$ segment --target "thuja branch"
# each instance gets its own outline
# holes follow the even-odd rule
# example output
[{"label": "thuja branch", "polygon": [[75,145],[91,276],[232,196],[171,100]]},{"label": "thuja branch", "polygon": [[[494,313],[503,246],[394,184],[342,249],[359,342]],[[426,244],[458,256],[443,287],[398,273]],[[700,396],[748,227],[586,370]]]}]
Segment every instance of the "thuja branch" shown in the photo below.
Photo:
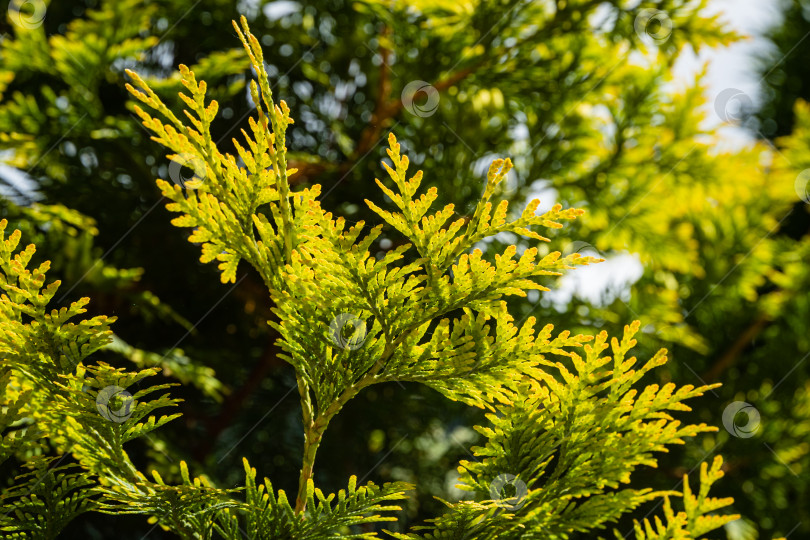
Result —
[{"label": "thuja branch", "polygon": [[[337,506],[314,485],[314,470],[319,447],[334,416],[366,386],[390,380],[408,380],[427,385],[449,398],[491,411],[488,427],[476,427],[488,441],[475,451],[486,459],[461,465],[461,484],[476,495],[470,499],[448,504],[447,511],[426,528],[477,538],[511,538],[538,531],[560,537],[596,530],[643,503],[666,494],[625,487],[636,467],[656,465],[653,453],[713,428],[679,423],[669,413],[689,409],[681,403],[714,387],[636,386],[646,372],[666,362],[662,351],[638,368],[636,358],[624,358],[634,345],[639,322],[626,326],[623,339],[608,344],[606,331],[594,337],[554,331],[550,323],[537,330],[533,318],[515,325],[505,297],[546,290],[544,279],[599,259],[551,252],[545,256],[532,242],[549,242],[537,229],[558,229],[584,212],[556,205],[541,214],[537,199],[516,216],[505,201],[492,201],[497,185],[505,180],[512,162],[496,159],[490,168],[485,189],[471,219],[455,219],[452,204],[437,211],[438,189],[421,189],[422,172],[408,178],[408,161],[392,133],[389,137],[390,183],[377,182],[387,201],[369,196],[368,207],[408,242],[378,258],[370,250],[386,225],[350,224],[321,208],[320,186],[290,189],[284,132],[292,121],[284,101],[274,104],[260,46],[243,19],[238,31],[259,79],[249,88],[258,112],[235,157],[198,142],[210,140],[209,127],[217,109],[215,102],[206,105],[205,84],[197,84],[190,70],[183,70],[183,83],[193,96],[184,98],[193,127],[167,125],[136,109],[158,141],[179,154],[207,165],[208,179],[181,187],[158,182],[173,211],[181,214],[173,224],[194,229],[189,240],[202,245],[202,262],[220,261],[223,282],[235,281],[236,267],[242,259],[256,267],[266,285],[276,318],[267,322],[278,331],[279,356],[295,369],[302,410],[304,446],[295,505],[268,482],[257,486],[255,471],[246,464],[246,502],[222,523],[226,538],[240,538],[240,520],[247,522],[248,535],[257,538],[335,538],[370,523],[392,519],[377,514],[400,510],[389,502],[404,498],[407,485],[357,486],[355,478],[337,497]],[[492,505],[497,479],[511,478],[523,482],[524,510],[507,518]],[[357,348],[343,346],[333,355],[336,325],[346,315],[372,327]],[[665,505],[668,527],[683,537],[696,537],[725,523],[734,516],[709,516],[699,530]],[[177,121],[143,80],[132,78],[143,91],[132,91],[143,103]],[[686,487],[682,497],[689,501],[690,516],[700,516],[728,505],[723,500],[693,501]],[[527,248],[480,246],[503,232],[520,237]],[[375,129],[383,129],[381,117],[396,114],[403,104],[385,97]],[[436,84],[440,92],[472,74],[471,69],[461,71]],[[718,464],[700,474],[707,485],[720,477]],[[170,507],[181,518],[202,515],[200,507],[181,509]],[[612,359],[601,353],[611,347],[614,368],[604,368]],[[556,452],[556,471],[548,469]],[[398,538],[416,538],[420,535],[393,535]]]},{"label": "thuja branch", "polygon": [[306,509],[307,491],[308,484],[314,475],[315,458],[324,434],[331,420],[350,399],[357,395],[362,388],[372,383],[371,379],[366,377],[357,384],[349,387],[339,398],[313,420],[311,402],[308,388],[305,382],[299,376],[299,387],[304,415],[305,438],[302,467],[300,474],[298,491],[295,510],[298,515]]}]

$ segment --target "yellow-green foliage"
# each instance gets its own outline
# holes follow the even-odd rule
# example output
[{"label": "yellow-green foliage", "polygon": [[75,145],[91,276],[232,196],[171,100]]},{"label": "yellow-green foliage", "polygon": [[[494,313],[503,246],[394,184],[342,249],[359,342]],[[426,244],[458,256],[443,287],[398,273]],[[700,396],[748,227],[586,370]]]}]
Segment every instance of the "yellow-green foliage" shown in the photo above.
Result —
[{"label": "yellow-green foliage", "polygon": [[[282,357],[295,369],[303,412],[305,444],[298,494],[294,502],[245,463],[246,486],[232,490],[215,487],[204,476],[192,478],[184,462],[180,466],[182,485],[169,485],[158,475],[138,471],[123,446],[176,417],[152,414],[179,401],[165,393],[148,401],[147,395],[167,387],[141,385],[157,368],[129,372],[86,362],[87,356],[111,340],[105,317],[68,323],[83,312],[85,299],[59,311],[45,311],[59,284],[44,285],[47,266],[26,270],[34,247],[16,253],[19,231],[3,243],[0,309],[0,350],[3,354],[2,458],[17,457],[35,470],[2,496],[1,530],[12,538],[54,538],[73,516],[85,511],[144,514],[182,538],[368,538],[378,537],[367,524],[392,520],[411,485],[359,486],[353,476],[346,491],[327,496],[314,486],[314,465],[317,448],[333,416],[363,388],[383,382],[410,381],[429,385],[449,398],[488,410],[488,424],[477,428],[487,442],[474,450],[477,460],[460,462],[460,483],[474,498],[447,503],[447,512],[410,534],[391,533],[399,538],[566,538],[570,533],[600,530],[642,503],[664,498],[664,520],[637,525],[636,538],[697,538],[737,517],[719,513],[731,500],[707,498],[708,487],[719,478],[720,460],[702,469],[700,494],[694,496],[685,478],[682,492],[627,487],[636,468],[656,466],[655,454],[713,427],[681,424],[672,413],[690,410],[683,402],[714,387],[641,385],[642,376],[666,362],[665,350],[642,362],[630,355],[640,323],[626,326],[622,339],[555,332],[550,324],[537,329],[534,317],[515,324],[503,298],[545,289],[546,278],[599,259],[553,252],[541,257],[536,247],[492,253],[481,248],[481,241],[506,231],[543,243],[540,228],[558,228],[583,212],[557,206],[538,216],[538,200],[510,219],[506,202],[493,201],[494,192],[513,164],[507,159],[493,161],[482,198],[470,218],[455,219],[452,204],[432,211],[437,190],[420,191],[422,172],[409,176],[409,162],[392,133],[389,138],[389,182],[376,181],[391,203],[369,190],[369,207],[408,241],[377,260],[369,250],[384,226],[349,225],[320,206],[320,186],[295,190],[290,187],[285,134],[292,121],[287,104],[274,102],[259,43],[243,21],[236,28],[258,77],[249,87],[257,110],[241,143],[234,141],[239,157],[222,153],[212,141],[210,127],[218,108],[192,70],[181,66],[185,120],[180,120],[140,76],[132,72],[132,95],[164,117],[168,124],[137,107],[136,112],[173,159],[193,168],[199,177],[183,186],[157,181],[179,226],[194,229],[188,240],[202,245],[202,262],[219,261],[222,282],[235,282],[240,261],[248,262],[261,275],[273,303]],[[70,460],[71,469],[45,468],[39,454]],[[518,489],[512,498],[493,488],[505,478]],[[353,323],[349,339],[334,331],[341,331],[347,314]],[[676,513],[668,500],[682,495],[685,511]],[[46,500],[31,495],[58,483]],[[110,402],[108,388],[114,388],[122,402]]]}]

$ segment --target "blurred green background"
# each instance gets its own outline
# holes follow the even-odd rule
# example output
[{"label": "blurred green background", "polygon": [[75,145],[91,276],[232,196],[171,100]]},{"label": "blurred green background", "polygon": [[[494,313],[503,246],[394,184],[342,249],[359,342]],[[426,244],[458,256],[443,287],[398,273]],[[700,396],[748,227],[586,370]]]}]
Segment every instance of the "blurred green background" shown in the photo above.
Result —
[{"label": "blurred green background", "polygon": [[[171,226],[154,179],[172,179],[169,162],[130,110],[124,69],[134,69],[179,110],[177,64],[190,65],[221,105],[214,133],[226,152],[253,110],[245,84],[253,75],[229,21],[244,13],[263,45],[275,96],[288,102],[296,122],[288,136],[297,185],[323,184],[323,206],[355,221],[378,222],[362,200],[383,200],[372,179],[380,176],[385,136],[392,130],[444,202],[453,202],[460,217],[470,213],[483,189],[487,165],[493,158],[510,156],[517,166],[500,194],[519,208],[529,198],[587,209],[585,217],[555,232],[545,249],[601,255],[606,262],[548,282],[554,292],[512,302],[512,313],[577,332],[617,332],[631,320],[641,319],[640,358],[666,346],[671,362],[649,382],[724,385],[694,403],[687,419],[721,428],[662,456],[659,469],[639,471],[633,481],[661,489],[673,489],[681,476],[719,452],[725,457],[727,474],[713,494],[735,497],[734,511],[744,516],[721,532],[731,539],[810,538],[810,269],[810,110],[802,100],[810,98],[810,1],[767,2],[776,22],[754,39],[765,44],[748,61],[759,88],[745,91],[678,74],[678,61],[746,39],[708,4],[681,0],[625,1],[410,0],[406,1],[123,0],[11,1],[4,10],[0,35],[0,214],[39,247],[37,257],[54,261],[52,275],[62,280],[58,305],[89,295],[91,314],[116,315],[116,342],[98,358],[117,365],[162,365],[165,378],[186,383],[173,392],[184,399],[183,416],[131,451],[137,464],[177,479],[182,458],[223,487],[242,481],[242,456],[287,493],[296,489],[303,438],[293,370],[276,357],[269,300],[257,274],[240,266],[236,285],[221,285],[215,267],[202,265],[186,231]],[[377,482],[408,479],[419,487],[397,525],[402,528],[434,516],[442,507],[434,498],[457,499],[455,463],[467,457],[483,415],[415,385],[388,384],[361,392],[330,425],[316,463],[316,482],[326,492],[340,490],[349,475]],[[89,514],[69,526],[64,538],[168,538],[140,518]],[[401,240],[392,233],[374,246],[381,254]],[[16,471],[9,465],[0,470],[0,485],[8,485]],[[745,142],[728,146],[722,133],[730,128]],[[636,520],[658,509],[651,505],[637,511]],[[751,405],[735,417],[734,401]],[[617,527],[630,533],[630,519]]]}]

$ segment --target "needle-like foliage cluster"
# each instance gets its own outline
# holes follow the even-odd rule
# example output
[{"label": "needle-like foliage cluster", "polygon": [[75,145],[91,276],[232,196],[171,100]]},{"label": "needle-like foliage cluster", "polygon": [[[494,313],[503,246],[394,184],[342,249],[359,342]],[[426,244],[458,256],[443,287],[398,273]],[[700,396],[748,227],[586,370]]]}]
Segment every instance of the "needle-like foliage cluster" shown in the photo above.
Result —
[{"label": "needle-like foliage cluster", "polygon": [[[179,416],[155,412],[178,403],[165,391],[168,385],[147,383],[157,368],[131,372],[87,359],[112,339],[105,316],[78,321],[88,300],[47,311],[60,283],[46,284],[47,265],[28,269],[35,247],[18,250],[19,230],[0,244],[0,343],[2,388],[0,460],[19,459],[31,470],[0,497],[0,530],[8,538],[55,538],[71,519],[86,511],[141,514],[183,538],[376,538],[375,522],[395,521],[410,484],[360,485],[352,476],[345,491],[327,496],[315,486],[315,455],[330,422],[350,399],[371,385],[394,381],[423,383],[449,398],[487,411],[488,424],[476,427],[486,441],[459,465],[459,485],[471,496],[446,503],[446,513],[410,532],[390,532],[395,538],[566,538],[575,532],[606,531],[620,516],[650,501],[663,502],[663,517],[636,523],[636,538],[697,538],[737,518],[722,511],[732,501],[708,497],[709,486],[722,476],[720,459],[701,467],[701,486],[696,495],[685,476],[682,491],[661,491],[629,485],[639,467],[656,467],[656,453],[714,427],[681,424],[673,415],[713,386],[644,385],[644,375],[666,362],[665,350],[641,362],[631,354],[640,323],[629,324],[620,338],[576,335],[512,318],[504,298],[546,289],[547,278],[600,259],[511,247],[494,254],[486,240],[506,232],[544,243],[543,228],[560,228],[583,212],[557,205],[540,214],[537,200],[515,215],[493,195],[513,165],[508,159],[492,162],[482,197],[471,216],[458,219],[451,204],[435,210],[436,188],[423,189],[422,172],[409,173],[409,161],[393,134],[388,139],[387,181],[376,180],[383,196],[369,189],[367,203],[383,222],[371,228],[332,215],[320,205],[320,186],[292,189],[285,137],[292,120],[285,101],[274,102],[260,44],[243,21],[236,27],[258,78],[249,85],[256,110],[233,155],[221,152],[210,136],[218,106],[190,68],[180,67],[186,110],[177,116],[140,76],[130,71],[132,95],[162,117],[134,108],[172,161],[194,170],[195,178],[180,185],[158,180],[176,226],[193,229],[188,240],[201,246],[203,263],[218,261],[223,283],[235,281],[241,261],[251,265],[262,278],[273,306],[281,356],[295,369],[303,414],[305,444],[298,493],[293,500],[245,463],[245,486],[225,489],[190,474],[185,463],[179,464],[182,483],[170,486],[159,474],[139,472],[123,446]],[[405,241],[376,258],[371,249],[386,224],[400,233]],[[676,510],[670,499],[679,497],[683,510]]]}]

